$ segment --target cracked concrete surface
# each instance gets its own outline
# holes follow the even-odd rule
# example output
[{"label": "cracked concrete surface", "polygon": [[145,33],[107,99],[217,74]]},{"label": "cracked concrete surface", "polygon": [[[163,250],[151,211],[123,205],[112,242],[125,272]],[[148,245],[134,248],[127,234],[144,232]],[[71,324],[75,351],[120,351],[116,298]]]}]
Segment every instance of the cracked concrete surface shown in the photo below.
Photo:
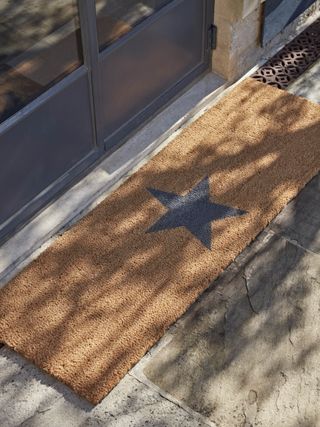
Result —
[{"label": "cracked concrete surface", "polygon": [[227,275],[216,282],[209,291],[204,294],[183,319],[171,342],[151,358],[144,368],[144,374],[159,387],[210,419],[219,426],[294,426],[294,423],[307,421],[309,426],[320,424],[319,389],[320,373],[319,362],[320,358],[319,347],[320,330],[315,326],[319,318],[320,302],[320,256],[306,251],[277,235],[269,233],[264,245],[257,251],[255,243],[250,249],[256,255],[231,278]]},{"label": "cracked concrete surface", "polygon": [[71,427],[90,426],[94,427],[101,426],[119,427],[128,426],[140,427],[149,425],[159,427],[172,426],[203,427],[207,426],[199,417],[193,416],[135,379],[131,375],[127,375],[111,393],[100,404],[95,407],[82,400],[64,386],[49,376],[42,373],[34,366],[7,348],[2,348],[0,356],[0,426],[5,427],[21,426],[28,427],[41,427],[45,426],[56,427],[66,426]]},{"label": "cracked concrete surface", "polygon": [[162,339],[98,406],[94,407],[79,398],[68,388],[42,372],[18,355],[4,347],[0,348],[0,427],[28,426],[73,427],[88,426],[133,427],[210,426],[247,427],[252,426],[317,427],[320,423],[320,351],[320,331],[318,327],[320,312],[320,201],[319,197],[320,179],[318,175],[283,211],[268,228],[239,256],[210,288],[167,333]]}]

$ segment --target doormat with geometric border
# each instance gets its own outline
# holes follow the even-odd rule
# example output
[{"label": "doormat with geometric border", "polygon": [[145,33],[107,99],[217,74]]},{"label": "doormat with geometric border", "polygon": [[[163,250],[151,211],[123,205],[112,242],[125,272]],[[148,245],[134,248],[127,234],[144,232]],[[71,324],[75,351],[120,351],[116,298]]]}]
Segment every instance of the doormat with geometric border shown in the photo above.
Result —
[{"label": "doormat with geometric border", "polygon": [[96,405],[214,280],[320,169],[320,106],[249,78],[239,85],[225,98],[182,132],[179,136],[85,217],[60,237],[43,253],[0,291],[0,340],[72,388],[77,393]]}]

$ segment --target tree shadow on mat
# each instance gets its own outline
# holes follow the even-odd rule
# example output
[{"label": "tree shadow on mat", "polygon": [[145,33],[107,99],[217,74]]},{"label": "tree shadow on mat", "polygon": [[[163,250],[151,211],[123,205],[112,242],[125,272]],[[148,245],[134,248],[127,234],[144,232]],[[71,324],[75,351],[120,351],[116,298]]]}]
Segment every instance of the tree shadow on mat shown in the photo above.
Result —
[{"label": "tree shadow on mat", "polygon": [[[280,91],[272,105],[262,106],[257,115],[256,127],[247,134],[244,125],[249,113],[243,106],[260,96],[259,87],[240,97],[238,106],[231,105],[223,112],[224,122],[208,124],[198,144],[177,147],[173,141],[161,154],[163,161],[157,161],[157,156],[101,204],[61,237],[17,278],[23,297],[19,297],[14,286],[3,288],[6,293],[6,306],[2,308],[2,319],[10,318],[11,329],[8,333],[8,343],[57,378],[73,386],[76,391],[96,402],[102,398],[107,385],[110,390],[162,335],[168,327],[172,324],[235,257],[243,248],[233,249],[233,243],[240,232],[245,247],[263,229],[282,206],[279,201],[287,192],[290,199],[310,178],[307,170],[303,178],[288,166],[288,156],[303,161],[312,153],[306,153],[307,142],[314,139],[320,129],[320,119],[302,128],[295,125],[305,116],[304,106],[296,102],[288,114],[286,93]],[[242,229],[230,230],[231,238],[224,243],[225,228],[221,222],[213,225],[214,242],[219,242],[222,255],[231,254],[219,267],[213,267],[205,248],[184,230],[180,229],[151,234],[144,233],[165,210],[145,189],[151,187],[183,194],[209,173],[211,179],[211,191],[215,201],[258,213],[254,221]],[[286,325],[290,324],[291,331],[303,322],[303,313],[289,312],[277,322],[274,312],[281,309],[281,298],[276,302],[268,295],[273,307],[259,307],[265,318],[262,328],[269,328],[273,339],[272,346],[276,349],[280,342],[289,339],[290,333]],[[255,313],[242,307],[248,307],[248,296],[242,279],[239,296],[228,301],[228,315],[236,318],[237,331],[244,331]],[[237,349],[222,356],[209,373],[209,377],[225,370],[234,363],[259,336],[258,331],[237,341]],[[222,317],[214,321],[213,340],[217,339],[219,352],[224,352],[219,333],[224,334],[225,321],[224,314],[220,313]],[[272,391],[270,387],[281,369],[281,359],[278,367],[265,373],[269,381],[261,393],[261,399],[267,399]],[[273,258],[269,255],[269,265],[275,264],[291,250],[280,244]],[[278,272],[271,291],[290,274],[291,265],[287,265]],[[295,363],[300,366],[316,348],[309,347],[302,350]],[[210,291],[214,306],[216,288],[221,294],[217,300],[223,301],[224,290],[217,283]],[[256,284],[268,282],[270,271],[262,269]],[[299,263],[304,252],[296,250],[292,254],[295,265]],[[197,391],[191,384],[186,397],[187,402]],[[308,288],[302,287],[299,297],[303,301],[308,295]],[[12,328],[16,328],[17,347],[11,338]],[[204,372],[199,382],[205,387],[208,372]],[[192,352],[192,343],[188,343],[185,353]],[[244,388],[246,380],[244,375],[239,386]],[[180,379],[173,375],[172,385]],[[216,115],[222,114],[218,106],[215,111]],[[221,126],[230,130],[220,133]],[[263,182],[263,195],[258,195]],[[271,120],[277,110],[277,120]],[[175,364],[176,360],[169,360],[168,364]]]}]

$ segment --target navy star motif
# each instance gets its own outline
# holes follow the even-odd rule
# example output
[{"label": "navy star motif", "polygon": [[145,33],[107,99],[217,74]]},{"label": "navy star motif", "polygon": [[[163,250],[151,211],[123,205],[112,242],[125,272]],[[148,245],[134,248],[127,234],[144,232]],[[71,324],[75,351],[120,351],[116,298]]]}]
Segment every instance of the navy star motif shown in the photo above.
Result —
[{"label": "navy star motif", "polygon": [[150,188],[146,189],[165,206],[169,210],[147,230],[148,233],[153,232],[180,227],[185,227],[207,248],[211,250],[212,235],[211,228],[211,222],[216,220],[243,215],[248,213],[242,210],[214,203],[210,201],[209,177],[206,177],[201,181],[184,196],[173,193],[161,191],[157,189]]}]

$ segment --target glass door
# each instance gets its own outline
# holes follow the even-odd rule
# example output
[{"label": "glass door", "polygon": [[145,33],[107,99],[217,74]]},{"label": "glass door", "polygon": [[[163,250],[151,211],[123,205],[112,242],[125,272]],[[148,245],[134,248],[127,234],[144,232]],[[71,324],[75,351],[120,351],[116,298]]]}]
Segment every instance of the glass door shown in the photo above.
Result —
[{"label": "glass door", "polygon": [[213,19],[212,0],[96,0],[96,25],[99,48],[97,76],[94,83],[99,104],[97,115],[98,133],[104,141],[106,150],[113,149],[137,127],[161,108],[180,91],[209,68],[210,59],[208,41],[208,31]]},{"label": "glass door", "polygon": [[50,2],[39,0],[20,0],[19,2],[0,1],[0,223],[0,242],[56,197],[60,192],[77,179],[98,159],[123,142],[128,135],[165,105],[172,98],[209,68],[210,60],[208,40],[208,29],[212,21],[212,0],[57,0]]},{"label": "glass door", "polygon": [[77,0],[57,0],[50,2],[39,0],[22,0],[18,2],[8,1],[0,2],[0,182],[0,239],[16,229],[21,223],[49,201],[92,160],[96,151],[94,122],[91,107],[92,99],[88,70],[84,64],[85,60],[82,45]]}]

